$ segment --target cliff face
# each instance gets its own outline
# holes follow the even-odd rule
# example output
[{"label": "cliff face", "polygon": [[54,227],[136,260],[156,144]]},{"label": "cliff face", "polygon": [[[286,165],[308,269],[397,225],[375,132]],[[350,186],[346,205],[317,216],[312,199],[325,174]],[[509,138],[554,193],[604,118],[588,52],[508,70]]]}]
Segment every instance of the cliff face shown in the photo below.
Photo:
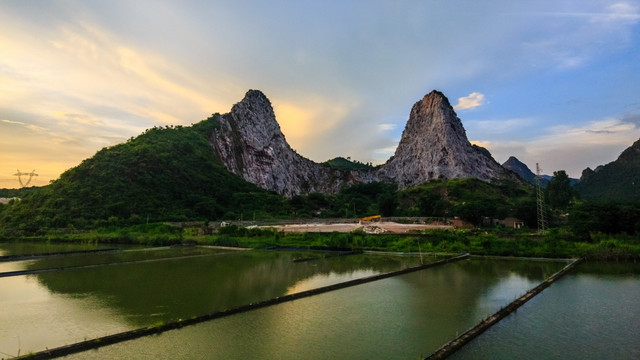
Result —
[{"label": "cliff face", "polygon": [[474,177],[487,182],[497,178],[512,176],[496,162],[471,145],[468,140],[461,122],[446,97],[438,91],[432,91],[414,105],[411,111],[410,116],[394,156],[378,171],[379,178],[385,181],[396,183],[401,188],[405,188],[425,182],[431,179],[443,178],[445,179]]},{"label": "cliff face", "polygon": [[415,104],[394,157],[376,170],[342,170],[316,163],[297,154],[288,144],[278,125],[270,101],[258,90],[249,90],[242,101],[233,106],[230,113],[215,116],[216,126],[211,137],[211,145],[224,165],[229,171],[258,186],[288,196],[315,192],[326,193],[337,193],[344,185],[363,182],[382,181],[396,184],[402,189],[436,178],[466,178],[473,177],[486,181],[507,176],[515,177],[477,147],[471,146],[462,125],[445,96],[435,90]]},{"label": "cliff face", "polygon": [[232,107],[231,112],[216,118],[218,124],[211,137],[211,145],[229,171],[263,188],[288,196],[314,192],[327,193],[336,193],[343,185],[366,181],[371,181],[373,174],[335,170],[326,165],[316,163],[299,155],[290,147],[280,129],[270,102],[262,92],[255,90],[249,90],[243,100]]}]

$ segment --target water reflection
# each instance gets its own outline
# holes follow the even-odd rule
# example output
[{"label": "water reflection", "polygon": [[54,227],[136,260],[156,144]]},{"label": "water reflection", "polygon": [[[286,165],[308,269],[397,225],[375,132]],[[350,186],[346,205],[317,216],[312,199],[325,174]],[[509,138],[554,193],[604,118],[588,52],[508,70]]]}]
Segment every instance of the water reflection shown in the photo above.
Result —
[{"label": "water reflection", "polygon": [[[546,263],[536,262],[529,266],[522,266],[518,261],[471,260],[446,265],[277,305],[164,333],[160,335],[135,340],[76,355],[71,358],[118,358],[135,356],[150,358],[227,359],[231,358],[316,359],[366,358],[409,359],[427,355],[448,340],[472,326],[481,319],[479,313],[492,313],[505,304],[499,299],[510,299],[526,291],[528,279],[534,282],[548,271],[555,272],[565,264],[556,262]],[[523,269],[541,268],[530,274]],[[508,293],[496,295],[500,291]],[[510,284],[503,285],[503,280]]]},{"label": "water reflection", "polygon": [[515,313],[507,317],[454,354],[453,359],[475,359],[479,358],[496,359],[640,359],[640,344],[637,339],[640,328],[640,264],[595,262],[582,264],[526,304]]},{"label": "water reflection", "polygon": [[119,318],[112,309],[107,306],[97,297],[85,294],[78,294],[70,295],[53,293],[41,285],[34,276],[20,276],[0,279],[0,347],[1,356],[15,356],[29,352],[50,348],[85,339],[102,336],[126,330],[131,328]]},{"label": "water reflection", "polygon": [[344,274],[335,281],[347,278],[347,274],[359,275],[354,271],[367,270],[374,272],[385,272],[401,268],[408,261],[396,258],[358,255],[297,263],[292,261],[298,254],[287,252],[264,252],[253,251],[223,254],[218,256],[183,259],[171,259],[158,263],[132,263],[109,267],[100,267],[66,271],[62,273],[48,273],[39,275],[38,280],[53,292],[72,294],[90,293],[106,301],[109,306],[117,310],[129,322],[136,326],[144,326],[160,321],[168,321],[218,311],[283,295],[295,284],[318,275]]},{"label": "water reflection", "polygon": [[395,270],[415,264],[418,259],[392,256],[356,255],[296,263],[292,260],[302,255],[291,252],[269,252],[249,251],[176,258],[171,257],[184,250],[174,249],[170,253],[157,251],[152,254],[135,254],[137,260],[143,255],[156,260],[160,253],[170,257],[162,261],[122,263],[123,257],[130,260],[130,254],[109,254],[47,258],[31,260],[22,264],[29,268],[64,267],[113,260],[115,265],[72,269],[35,275],[0,278],[0,289],[0,352],[14,356],[21,352],[41,350],[152,324],[209,313],[283,295],[295,288],[300,289],[321,283],[330,284],[365,275]]}]

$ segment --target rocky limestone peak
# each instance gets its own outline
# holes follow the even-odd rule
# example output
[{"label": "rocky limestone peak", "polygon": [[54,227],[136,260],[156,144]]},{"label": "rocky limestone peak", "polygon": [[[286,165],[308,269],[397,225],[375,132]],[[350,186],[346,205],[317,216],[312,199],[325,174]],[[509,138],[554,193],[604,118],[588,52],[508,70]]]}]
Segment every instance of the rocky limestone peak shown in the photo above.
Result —
[{"label": "rocky limestone peak", "polygon": [[289,147],[280,128],[275,116],[272,105],[268,98],[260,90],[249,90],[241,101],[233,106],[231,110],[231,115],[236,124],[241,136],[245,141],[246,145],[250,146],[256,149],[263,149],[268,147],[276,142],[287,147]]},{"label": "rocky limestone peak", "polygon": [[405,188],[425,182],[431,179],[444,178],[444,179],[473,177],[486,181],[510,175],[497,163],[472,146],[468,140],[462,123],[447,99],[441,92],[434,90],[413,105],[408,121],[394,156],[385,164],[381,168],[378,174],[382,180],[397,183],[400,188]]},{"label": "rocky limestone peak", "polygon": [[[233,106],[230,113],[216,116],[217,125],[211,137],[211,144],[221,161],[229,171],[258,186],[288,196],[314,192],[327,193],[337,193],[345,183],[351,184],[367,180],[362,174],[335,170],[326,165],[316,163],[298,154],[289,146],[277,122],[271,103],[263,93],[257,90],[249,90],[241,101]],[[371,178],[372,174],[366,175]]]}]

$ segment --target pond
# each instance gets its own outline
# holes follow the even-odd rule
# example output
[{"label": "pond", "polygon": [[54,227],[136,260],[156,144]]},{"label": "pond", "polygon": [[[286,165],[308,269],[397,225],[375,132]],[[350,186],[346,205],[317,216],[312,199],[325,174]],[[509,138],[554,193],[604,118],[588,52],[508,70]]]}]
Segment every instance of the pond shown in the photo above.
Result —
[{"label": "pond", "polygon": [[[49,266],[61,267],[65,270],[22,276],[0,277],[0,351],[0,358],[33,352],[149,325],[213,312],[275,297],[309,288],[400,269],[418,264],[419,257],[372,255],[358,255],[325,257],[327,254],[265,251],[235,251],[197,248],[193,249],[172,249],[85,255],[56,256],[20,262],[20,269],[43,269]],[[310,257],[316,260],[297,262],[293,260]],[[427,261],[437,261],[436,256]]]},{"label": "pond", "polygon": [[[270,359],[335,359],[339,358],[360,359],[376,358],[395,359],[416,359],[429,354],[447,341],[510,302],[565,265],[560,262],[484,259],[472,259],[439,266],[412,273],[322,294],[195,325],[74,355],[68,358],[151,358],[172,359],[177,358],[206,359],[255,358]],[[372,261],[377,255],[360,255],[360,259],[349,256],[341,259],[341,267],[356,261]],[[273,281],[269,276],[258,276],[260,282]],[[256,273],[238,283],[255,281]],[[233,296],[233,287],[228,287],[224,296]],[[309,282],[305,279],[298,279],[290,284]],[[274,276],[278,273],[265,269],[264,273]],[[280,289],[284,293],[290,290]]]},{"label": "pond", "polygon": [[640,359],[640,342],[638,337],[640,333],[640,263],[587,263],[582,264],[509,316],[458,351],[451,359]]}]

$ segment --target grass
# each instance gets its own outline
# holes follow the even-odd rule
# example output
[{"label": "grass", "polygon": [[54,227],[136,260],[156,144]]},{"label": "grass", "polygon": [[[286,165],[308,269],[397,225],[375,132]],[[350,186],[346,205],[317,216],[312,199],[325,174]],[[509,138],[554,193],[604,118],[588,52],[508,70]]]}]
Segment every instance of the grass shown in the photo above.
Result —
[{"label": "grass", "polygon": [[112,227],[82,232],[50,232],[42,235],[20,238],[20,241],[68,242],[90,244],[136,244],[150,246],[172,245],[181,243],[262,249],[271,248],[297,248],[331,250],[367,250],[397,252],[445,252],[456,253],[465,252],[478,255],[561,258],[584,257],[590,259],[611,260],[640,259],[640,240],[638,236],[621,235],[591,234],[589,241],[577,239],[565,229],[553,229],[544,236],[535,235],[525,231],[512,231],[504,228],[461,230],[427,230],[421,233],[411,234],[385,234],[375,235],[357,231],[349,233],[290,233],[286,234],[270,229],[249,229],[233,226],[222,228],[214,233],[184,229],[158,224],[123,228]]}]

